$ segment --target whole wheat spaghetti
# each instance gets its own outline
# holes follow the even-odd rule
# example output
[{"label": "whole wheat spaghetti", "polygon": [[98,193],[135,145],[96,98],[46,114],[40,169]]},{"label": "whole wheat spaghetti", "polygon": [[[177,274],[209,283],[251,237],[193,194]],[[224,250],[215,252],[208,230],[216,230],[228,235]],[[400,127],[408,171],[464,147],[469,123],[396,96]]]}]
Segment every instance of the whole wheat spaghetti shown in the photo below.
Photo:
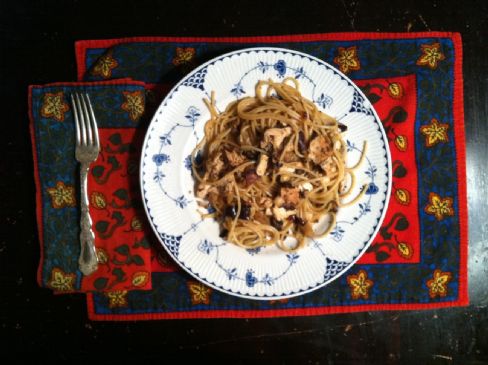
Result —
[{"label": "whole wheat spaghetti", "polygon": [[[342,135],[346,127],[318,109],[314,103],[301,95],[298,80],[289,77],[282,82],[260,81],[256,84],[255,97],[246,97],[230,103],[222,113],[216,111],[214,95],[206,102],[211,118],[205,123],[204,137],[192,152],[193,172],[196,180],[195,193],[202,208],[209,208],[203,217],[213,217],[220,222],[223,236],[229,241],[246,248],[277,244],[283,250],[290,251],[302,248],[306,243],[306,238],[317,238],[328,234],[335,224],[337,210],[342,206],[356,202],[365,191],[364,187],[357,196],[345,203],[345,198],[351,194],[355,184],[354,169],[361,164],[365,154],[366,142],[360,160],[352,167],[346,166],[346,148]],[[318,221],[326,228],[316,229]],[[344,191],[345,181],[349,187]]]}]

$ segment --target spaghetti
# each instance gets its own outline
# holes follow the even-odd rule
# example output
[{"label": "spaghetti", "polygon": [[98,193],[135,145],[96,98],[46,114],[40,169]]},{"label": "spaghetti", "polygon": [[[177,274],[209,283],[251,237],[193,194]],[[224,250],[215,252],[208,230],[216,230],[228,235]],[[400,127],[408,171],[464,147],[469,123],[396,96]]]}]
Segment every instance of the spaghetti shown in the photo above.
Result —
[{"label": "spaghetti", "polygon": [[[276,244],[285,251],[292,251],[304,247],[307,238],[317,238],[328,234],[335,224],[336,213],[341,206],[352,204],[362,197],[365,189],[347,204],[342,200],[351,194],[355,185],[354,169],[361,164],[364,157],[366,146],[358,163],[352,167],[346,167],[346,147],[341,134],[348,128],[318,109],[314,103],[301,95],[298,80],[287,77],[283,82],[259,81],[256,86],[255,97],[246,97],[229,104],[222,113],[217,112],[213,93],[210,101],[205,101],[210,112],[210,118],[205,124],[204,137],[195,148],[192,155],[193,174],[196,180],[195,193],[202,208],[208,208],[207,213],[201,213],[205,217],[213,217],[221,223],[222,237],[242,247],[249,248]],[[327,227],[317,230],[316,226]],[[349,188],[345,189],[347,179]]]}]

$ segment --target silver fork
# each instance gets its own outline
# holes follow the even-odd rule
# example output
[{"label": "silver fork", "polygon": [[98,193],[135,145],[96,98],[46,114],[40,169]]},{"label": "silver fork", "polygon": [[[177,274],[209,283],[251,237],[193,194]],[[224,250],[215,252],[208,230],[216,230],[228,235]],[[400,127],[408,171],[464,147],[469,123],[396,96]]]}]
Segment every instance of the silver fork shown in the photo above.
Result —
[{"label": "silver fork", "polygon": [[89,212],[89,202],[87,190],[87,176],[90,168],[90,164],[97,159],[100,149],[100,145],[96,120],[88,94],[74,93],[71,97],[75,122],[76,136],[76,143],[75,156],[80,164],[81,215],[80,222],[80,238],[81,250],[78,262],[80,271],[85,275],[89,275],[98,269],[98,260],[95,246],[94,244],[95,236],[92,230],[92,221]]}]

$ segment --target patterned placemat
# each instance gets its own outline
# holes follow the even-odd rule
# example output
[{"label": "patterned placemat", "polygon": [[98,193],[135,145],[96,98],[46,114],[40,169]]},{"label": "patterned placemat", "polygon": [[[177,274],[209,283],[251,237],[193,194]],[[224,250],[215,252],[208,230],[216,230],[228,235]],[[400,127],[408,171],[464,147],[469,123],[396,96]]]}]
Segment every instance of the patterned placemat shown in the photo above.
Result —
[{"label": "patterned placemat", "polygon": [[[56,254],[43,257],[39,281],[47,287],[54,277],[65,278],[76,277],[74,290],[86,291],[90,318],[97,320],[118,320],[184,318],[293,316],[369,310],[418,309],[467,304],[467,229],[462,64],[462,46],[459,34],[430,32],[401,34],[351,33],[242,38],[135,38],[76,42],[78,77],[81,83],[127,78],[144,82],[145,94],[139,89],[122,92],[118,105],[106,105],[105,113],[126,113],[127,123],[102,125],[102,134],[106,144],[104,161],[98,165],[99,176],[93,176],[91,192],[96,194],[94,200],[95,225],[106,240],[103,271],[92,278],[82,278],[74,266],[64,266],[62,259],[76,256],[76,245],[59,258],[59,242],[52,245]],[[137,210],[138,186],[122,175],[105,186],[99,182],[115,165],[128,172],[143,141],[134,135],[143,135],[151,114],[169,88],[190,70],[214,56],[233,50],[262,45],[289,48],[308,53],[333,65],[353,79],[373,104],[383,122],[389,141],[393,164],[393,190],[387,214],[380,231],[367,253],[344,275],[326,287],[296,298],[274,301],[253,301],[230,296],[207,287],[180,271],[160,249],[143,216]],[[57,180],[41,178],[38,184],[41,244],[46,254],[46,213],[60,223],[69,214],[75,217],[75,205],[56,208],[50,201],[49,190],[56,186]],[[42,115],[43,88],[33,88],[40,93],[32,110],[33,127],[46,122],[69,124]],[[133,151],[134,158],[128,156],[109,160],[111,153],[121,147]],[[50,173],[57,174],[48,163],[37,158],[38,177],[49,167]],[[33,143],[34,150],[43,148],[45,135],[39,130]],[[347,224],[337,226],[331,234],[333,239],[340,241]],[[136,210],[127,214],[121,207],[132,199]],[[361,205],[357,214],[367,214],[368,206]],[[145,112],[137,111],[137,99],[143,104]],[[132,233],[131,238],[124,239],[117,232]],[[141,120],[136,123],[130,110]],[[172,156],[161,156],[161,163]],[[367,193],[375,194],[373,185]],[[374,167],[366,172],[374,175]]]}]

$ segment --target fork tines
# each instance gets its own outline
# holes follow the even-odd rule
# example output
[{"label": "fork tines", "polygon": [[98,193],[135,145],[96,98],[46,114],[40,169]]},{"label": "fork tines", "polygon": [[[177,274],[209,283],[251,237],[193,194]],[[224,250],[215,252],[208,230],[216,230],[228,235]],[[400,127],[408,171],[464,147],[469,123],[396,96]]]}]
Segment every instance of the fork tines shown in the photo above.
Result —
[{"label": "fork tines", "polygon": [[74,115],[76,132],[76,144],[80,146],[93,146],[99,148],[99,140],[98,129],[92,105],[88,93],[73,93],[71,96],[71,103],[72,101]]}]

